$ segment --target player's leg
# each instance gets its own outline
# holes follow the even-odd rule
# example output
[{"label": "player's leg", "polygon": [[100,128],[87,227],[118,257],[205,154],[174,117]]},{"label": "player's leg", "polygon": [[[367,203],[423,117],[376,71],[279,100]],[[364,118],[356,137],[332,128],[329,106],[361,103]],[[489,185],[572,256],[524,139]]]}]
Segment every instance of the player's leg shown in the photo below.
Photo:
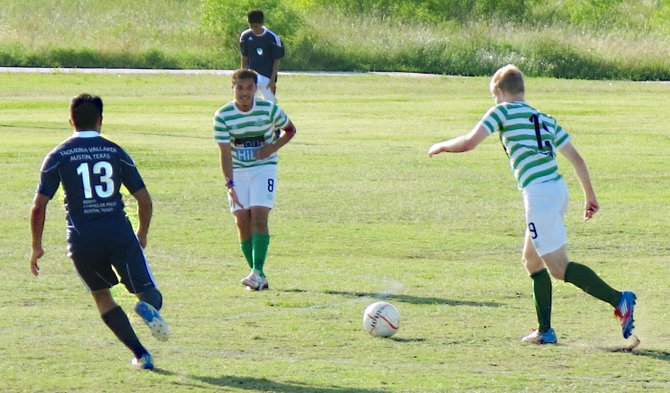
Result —
[{"label": "player's leg", "polygon": [[252,247],[250,221],[250,212],[248,208],[250,201],[249,193],[250,195],[248,170],[234,170],[235,184],[235,191],[240,202],[245,208],[234,205],[232,199],[228,198],[231,213],[233,213],[234,218],[241,250],[250,269],[253,269],[252,254]]},{"label": "player's leg", "polygon": [[245,208],[241,208],[231,203],[231,212],[233,213],[240,243],[240,247],[251,270],[249,274],[240,280],[241,284],[249,289],[256,290],[261,286],[261,280],[260,271],[256,271],[253,261],[253,235],[251,222],[251,209],[248,207],[252,205],[251,197],[253,193],[252,175],[257,168],[247,168],[243,170],[235,171],[235,190],[239,200]]},{"label": "player's leg", "polygon": [[251,214],[251,235],[253,255],[253,269],[259,272],[260,277],[266,278],[263,269],[270,241],[270,237],[268,225],[269,216],[271,208],[262,206],[252,206],[250,210]]},{"label": "player's leg", "polygon": [[543,260],[554,277],[577,286],[585,292],[616,307],[621,297],[621,293],[613,289],[592,270],[587,266],[574,262],[569,262],[565,246],[557,250],[542,256]]},{"label": "player's leg", "polygon": [[267,228],[267,222],[269,209],[264,207],[253,206],[249,209],[239,210],[235,212],[236,222],[240,239],[246,239],[240,241],[241,247],[252,272],[240,281],[249,289],[257,290],[268,289],[268,285],[263,268],[269,244],[269,234]]},{"label": "player's leg", "polygon": [[555,199],[557,185],[542,183],[544,184],[532,185],[523,190],[523,196],[527,226],[524,243],[523,258],[527,270],[532,280],[535,304],[538,321],[538,329],[522,339],[522,341],[543,344],[555,343],[557,339],[551,325],[552,299],[553,289],[549,272],[553,273],[551,267],[545,264],[540,256],[543,247],[558,247],[562,244],[560,237],[546,229],[552,229],[550,224],[557,218],[560,222],[560,216],[557,211],[560,202]]},{"label": "player's leg", "polygon": [[114,234],[114,240],[110,242],[111,248],[110,258],[115,269],[127,290],[139,298],[134,308],[137,315],[141,317],[155,338],[162,341],[168,340],[170,334],[167,322],[163,318],[159,311],[163,305],[163,296],[158,289],[149,265],[139,241],[135,235],[129,222],[125,225],[120,226]]},{"label": "player's leg", "polygon": [[524,337],[521,341],[543,344],[555,343],[557,341],[553,330],[551,327],[552,298],[552,285],[550,277],[530,238],[528,231],[525,238],[523,254],[523,262],[532,280],[534,299],[538,325],[537,330]]},{"label": "player's leg", "polygon": [[144,368],[154,368],[150,356],[146,348],[142,345],[132,327],[126,313],[123,310],[114,300],[109,289],[102,289],[91,292],[102,319],[108,327],[123,344],[133,352],[134,356],[134,363],[138,360],[143,359],[141,366]]},{"label": "player's leg", "polygon": [[253,269],[259,272],[259,276],[261,277],[259,289],[267,289],[268,285],[266,277],[263,269],[264,267],[270,240],[270,236],[268,226],[269,214],[274,205],[277,183],[277,169],[276,165],[268,165],[254,168],[250,186],[250,224],[252,244],[252,249]]},{"label": "player's leg", "polygon": [[105,324],[123,344],[133,352],[135,360],[145,358],[150,361],[142,363],[142,367],[153,368],[148,351],[142,345],[132,327],[126,313],[114,300],[109,289],[119,282],[107,258],[105,243],[110,236],[105,233],[103,228],[97,227],[81,228],[77,231],[68,231],[69,255],[82,281],[91,293],[95,302],[102,320]]},{"label": "player's leg", "polygon": [[615,309],[615,315],[620,321],[624,338],[628,338],[634,328],[634,323],[633,314],[636,297],[634,293],[629,291],[625,291],[621,292],[614,289],[603,280],[591,269],[587,266],[576,262],[569,262],[564,246],[560,249],[542,256],[542,258],[547,266],[552,266],[556,274],[551,273],[556,277],[572,284],[594,297],[612,305]]},{"label": "player's leg", "polygon": [[252,270],[253,268],[253,262],[251,230],[251,217],[249,209],[238,209],[233,212],[234,217],[241,249],[247,263]]},{"label": "player's leg", "polygon": [[615,309],[617,316],[621,313],[620,318],[624,337],[628,337],[633,325],[632,310],[634,306],[635,295],[630,292],[626,297],[620,292],[613,289],[592,270],[586,266],[578,263],[569,261],[566,249],[567,236],[563,219],[564,214],[567,210],[569,199],[566,184],[562,181],[550,182],[528,187],[524,192],[524,198],[528,227],[533,245],[553,277],[569,282],[591,295],[612,305]]},{"label": "player's leg", "polygon": [[253,262],[253,237],[251,227],[251,209],[238,209],[233,212],[240,242],[240,246],[250,269],[250,273],[240,280],[241,284],[249,289],[257,289],[260,284],[260,272],[255,269]]},{"label": "player's leg", "polygon": [[265,100],[270,101],[276,103],[277,101],[276,97],[274,93],[270,87],[270,79],[263,75],[259,74],[258,73],[257,91],[263,98]]}]

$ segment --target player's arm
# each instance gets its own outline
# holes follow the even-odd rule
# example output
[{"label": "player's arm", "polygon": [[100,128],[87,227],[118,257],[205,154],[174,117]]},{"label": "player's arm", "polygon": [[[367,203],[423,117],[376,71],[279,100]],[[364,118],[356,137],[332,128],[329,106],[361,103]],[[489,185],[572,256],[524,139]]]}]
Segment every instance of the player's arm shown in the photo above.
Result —
[{"label": "player's arm", "polygon": [[280,65],[280,59],[276,59],[273,61],[272,74],[268,86],[274,95],[275,93],[276,95],[276,82]]},{"label": "player's arm", "polygon": [[277,35],[275,41],[272,45],[272,51],[273,61],[272,72],[270,78],[270,82],[268,85],[274,95],[276,92],[276,81],[277,79],[281,61],[280,59],[284,57],[285,53],[285,49],[281,41]]},{"label": "player's arm", "polygon": [[241,69],[247,69],[248,67],[248,49],[244,33],[240,36],[239,46],[241,58]]},{"label": "player's arm", "polygon": [[146,187],[145,187],[138,190],[131,194],[137,200],[137,211],[139,224],[136,233],[142,247],[145,248],[147,244],[148,231],[152,218],[153,206],[151,197]]},{"label": "player's arm", "polygon": [[31,210],[31,223],[30,221],[32,237],[32,251],[30,261],[32,274],[37,276],[40,270],[37,261],[45,254],[42,245],[42,237],[45,221],[47,205],[51,198],[40,193],[36,193],[33,202]]},{"label": "player's arm", "polygon": [[585,202],[584,220],[589,220],[599,210],[599,206],[591,180],[587,166],[583,158],[574,146],[568,141],[557,150],[570,161],[580,182],[584,194]]},{"label": "player's arm", "polygon": [[240,203],[235,191],[234,184],[233,172],[232,155],[231,147],[229,143],[218,143],[220,151],[220,163],[224,178],[226,182],[225,184],[228,194],[234,203],[244,209],[244,206]]},{"label": "player's arm", "polygon": [[443,152],[450,152],[454,153],[461,152],[466,152],[472,150],[490,134],[487,128],[480,122],[468,133],[455,138],[438,143],[431,146],[428,152],[430,157]]},{"label": "player's arm", "polygon": [[256,155],[258,159],[263,159],[268,157],[276,152],[285,145],[293,138],[297,131],[293,123],[289,120],[287,124],[282,128],[279,138],[272,143],[266,144],[260,149],[258,151]]}]

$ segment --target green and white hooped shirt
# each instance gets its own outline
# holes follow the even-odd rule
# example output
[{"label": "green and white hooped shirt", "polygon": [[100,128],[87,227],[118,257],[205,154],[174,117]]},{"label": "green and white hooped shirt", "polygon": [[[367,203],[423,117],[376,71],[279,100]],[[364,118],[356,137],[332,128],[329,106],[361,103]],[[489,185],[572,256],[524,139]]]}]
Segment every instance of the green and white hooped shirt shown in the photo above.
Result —
[{"label": "green and white hooped shirt", "polygon": [[501,142],[509,158],[510,166],[513,172],[519,190],[526,188],[530,184],[546,182],[560,179],[556,157],[556,151],[569,141],[570,136],[552,117],[533,108],[524,101],[514,101],[499,104],[489,109],[480,122],[490,133],[499,132]]},{"label": "green and white hooped shirt", "polygon": [[234,101],[229,102],[216,111],[213,124],[214,138],[217,143],[231,144],[233,168],[245,168],[266,165],[276,165],[278,161],[278,155],[275,153],[264,159],[256,159],[256,152],[262,145],[274,142],[275,129],[282,128],[289,122],[289,118],[277,104],[269,101],[256,99],[250,112],[242,112],[236,106]]}]

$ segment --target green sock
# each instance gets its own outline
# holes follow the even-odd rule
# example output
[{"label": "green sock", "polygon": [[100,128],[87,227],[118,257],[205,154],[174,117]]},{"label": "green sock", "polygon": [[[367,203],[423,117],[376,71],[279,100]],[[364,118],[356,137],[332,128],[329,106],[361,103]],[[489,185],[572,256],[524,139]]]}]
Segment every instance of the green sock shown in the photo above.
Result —
[{"label": "green sock", "polygon": [[574,262],[569,262],[565,272],[565,281],[573,284],[581,289],[585,292],[599,299],[608,303],[614,307],[617,307],[621,297],[621,293],[613,289],[606,283],[592,270],[587,266]]},{"label": "green sock", "polygon": [[252,235],[251,240],[252,244],[253,256],[253,264],[252,268],[259,271],[260,277],[265,277],[263,270],[264,263],[265,261],[270,240],[270,235],[267,233],[257,233]]},{"label": "green sock", "polygon": [[550,277],[546,269],[542,269],[541,271],[535,273],[530,276],[533,281],[533,286],[535,305],[539,325],[538,329],[542,334],[551,328],[552,293],[552,285]]},{"label": "green sock", "polygon": [[252,251],[252,242],[251,238],[249,238],[245,240],[240,242],[240,247],[250,268],[253,268]]}]

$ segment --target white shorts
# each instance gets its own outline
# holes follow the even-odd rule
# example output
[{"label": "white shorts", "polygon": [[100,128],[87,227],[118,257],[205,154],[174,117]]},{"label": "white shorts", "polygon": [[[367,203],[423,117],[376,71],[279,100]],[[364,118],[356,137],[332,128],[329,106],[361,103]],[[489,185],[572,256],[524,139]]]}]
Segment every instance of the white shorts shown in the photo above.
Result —
[{"label": "white shorts", "polygon": [[522,191],[527,224],[526,233],[531,239],[538,254],[542,256],[557,250],[567,243],[566,231],[563,219],[569,204],[569,196],[567,187],[562,178],[558,180],[530,185]]},{"label": "white shorts", "polygon": [[[247,168],[237,168],[233,170],[234,189],[237,196],[244,209],[248,209],[253,206],[260,206],[272,209],[274,206],[277,182],[277,165],[264,165],[260,166]],[[228,196],[231,212],[242,209],[238,205],[234,205]]]},{"label": "white shorts", "polygon": [[257,95],[259,92],[264,100],[272,101],[272,102],[276,103],[277,99],[269,87],[270,79],[260,74],[256,74],[258,75],[257,82]]}]

